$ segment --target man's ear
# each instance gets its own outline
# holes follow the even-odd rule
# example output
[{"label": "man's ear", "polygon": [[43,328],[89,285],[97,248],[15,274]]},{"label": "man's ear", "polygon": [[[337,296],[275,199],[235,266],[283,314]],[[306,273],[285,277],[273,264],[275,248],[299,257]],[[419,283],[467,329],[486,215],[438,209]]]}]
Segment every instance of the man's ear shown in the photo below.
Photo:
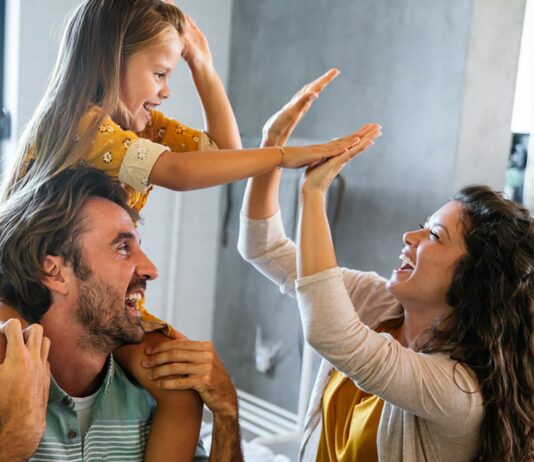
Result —
[{"label": "man's ear", "polygon": [[42,284],[46,286],[52,293],[56,292],[66,296],[68,292],[69,283],[72,272],[70,266],[66,265],[62,257],[49,255],[46,255],[43,260],[42,267],[46,275],[41,280]]}]

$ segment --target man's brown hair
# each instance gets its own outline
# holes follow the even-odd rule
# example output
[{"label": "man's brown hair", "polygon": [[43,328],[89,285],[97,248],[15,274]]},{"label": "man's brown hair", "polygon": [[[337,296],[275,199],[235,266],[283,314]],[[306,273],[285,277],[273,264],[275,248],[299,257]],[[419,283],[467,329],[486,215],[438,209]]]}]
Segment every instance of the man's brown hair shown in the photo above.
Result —
[{"label": "man's brown hair", "polygon": [[46,255],[58,256],[71,265],[77,276],[83,278],[86,271],[78,241],[84,229],[81,211],[88,198],[95,197],[108,199],[126,210],[135,222],[139,216],[127,205],[127,194],[121,185],[99,170],[84,167],[62,171],[47,181],[34,188],[22,188],[16,192],[0,206],[0,299],[18,310],[28,322],[38,322],[50,306],[51,299],[49,290],[40,281],[47,275],[41,266]]}]

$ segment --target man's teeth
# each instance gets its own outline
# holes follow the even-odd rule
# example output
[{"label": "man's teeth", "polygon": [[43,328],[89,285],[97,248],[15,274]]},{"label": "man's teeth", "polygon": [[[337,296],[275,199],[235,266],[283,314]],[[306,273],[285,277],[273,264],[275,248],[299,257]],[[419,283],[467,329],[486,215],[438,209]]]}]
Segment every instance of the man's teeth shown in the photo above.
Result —
[{"label": "man's teeth", "polygon": [[407,265],[408,265],[412,268],[415,268],[415,264],[407,255],[403,254],[402,254],[398,257],[400,258],[402,262],[402,266]]},{"label": "man's teeth", "polygon": [[142,298],[142,294],[137,292],[133,293],[128,294],[126,298],[127,302],[130,302],[132,305],[137,306],[139,302],[140,302]]}]

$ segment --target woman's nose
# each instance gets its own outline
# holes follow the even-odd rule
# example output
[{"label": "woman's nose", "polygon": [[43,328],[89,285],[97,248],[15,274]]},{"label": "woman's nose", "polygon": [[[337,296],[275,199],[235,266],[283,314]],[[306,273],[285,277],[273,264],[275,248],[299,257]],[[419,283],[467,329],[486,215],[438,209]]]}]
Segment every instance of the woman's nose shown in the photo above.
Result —
[{"label": "woman's nose", "polygon": [[407,245],[413,247],[417,245],[420,239],[419,236],[422,230],[421,228],[421,230],[417,230],[405,232],[403,235],[403,243]]}]

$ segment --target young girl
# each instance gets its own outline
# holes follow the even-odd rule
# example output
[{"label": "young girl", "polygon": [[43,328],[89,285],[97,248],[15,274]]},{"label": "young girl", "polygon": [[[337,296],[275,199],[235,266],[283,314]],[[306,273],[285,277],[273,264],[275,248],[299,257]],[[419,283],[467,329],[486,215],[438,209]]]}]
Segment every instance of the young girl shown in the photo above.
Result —
[{"label": "young girl", "polygon": [[[359,142],[356,134],[323,145],[289,148],[275,147],[242,151],[234,116],[220,80],[213,67],[208,44],[201,31],[174,6],[158,0],[85,0],[73,14],[65,31],[57,63],[45,94],[22,136],[17,154],[5,174],[0,192],[1,201],[18,188],[35,186],[58,172],[75,165],[86,164],[98,167],[123,183],[130,193],[130,203],[137,211],[142,208],[153,184],[176,190],[189,190],[216,185],[264,173],[278,167],[297,168],[341,153]],[[191,392],[162,393],[147,378],[140,365],[146,345],[159,341],[149,335],[144,343],[117,356],[126,369],[153,394],[158,403],[146,456],[148,460],[166,459],[170,453],[180,453],[185,461],[192,459],[200,422],[200,406],[197,395]],[[167,118],[155,108],[170,95],[168,80],[181,55],[187,62],[202,103],[206,124],[206,132],[195,130]],[[140,305],[144,327],[148,331],[161,330],[168,335],[178,336],[168,325],[147,313]],[[334,75],[330,73],[320,85],[301,96],[303,101],[310,101]],[[181,425],[171,438],[166,438],[173,426]],[[3,317],[12,316],[8,307],[3,307]]]}]

